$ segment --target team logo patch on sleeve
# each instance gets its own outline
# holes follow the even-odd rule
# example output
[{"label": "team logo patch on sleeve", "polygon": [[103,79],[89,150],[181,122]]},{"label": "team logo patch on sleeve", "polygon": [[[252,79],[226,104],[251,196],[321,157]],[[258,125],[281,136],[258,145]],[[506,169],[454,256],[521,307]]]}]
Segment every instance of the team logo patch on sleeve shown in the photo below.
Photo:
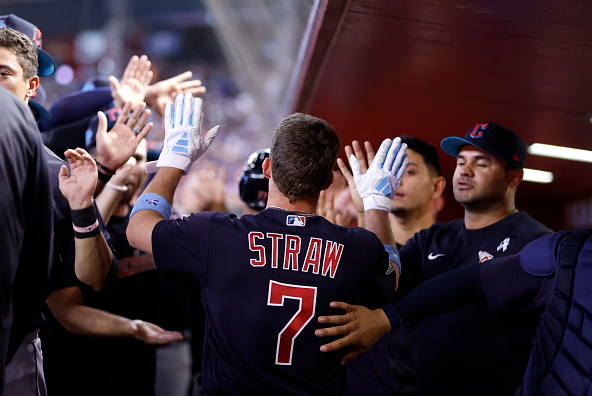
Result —
[{"label": "team logo patch on sleeve", "polygon": [[289,226],[295,226],[304,227],[306,222],[306,217],[304,216],[292,215],[288,215],[286,219],[286,224]]}]

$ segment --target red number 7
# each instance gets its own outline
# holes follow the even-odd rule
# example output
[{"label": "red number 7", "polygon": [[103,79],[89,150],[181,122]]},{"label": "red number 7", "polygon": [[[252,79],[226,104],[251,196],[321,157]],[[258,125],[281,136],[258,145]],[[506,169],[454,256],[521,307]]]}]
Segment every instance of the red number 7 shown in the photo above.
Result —
[{"label": "red number 7", "polygon": [[295,339],[314,316],[316,303],[316,287],[312,287],[295,285],[285,284],[270,280],[267,305],[278,306],[284,306],[284,298],[290,298],[299,300],[299,309],[278,335],[275,364],[279,365],[291,365],[293,349]]}]

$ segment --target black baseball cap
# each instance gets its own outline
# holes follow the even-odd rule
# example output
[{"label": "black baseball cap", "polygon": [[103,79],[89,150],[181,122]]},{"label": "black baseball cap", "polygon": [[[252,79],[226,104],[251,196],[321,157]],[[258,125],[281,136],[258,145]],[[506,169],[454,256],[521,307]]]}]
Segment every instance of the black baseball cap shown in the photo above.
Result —
[{"label": "black baseball cap", "polygon": [[44,90],[41,85],[39,85],[33,95],[30,97],[28,102],[29,106],[33,108],[36,112],[37,117],[37,122],[45,122],[51,120],[51,114],[44,106],[46,99],[46,94]]},{"label": "black baseball cap", "polygon": [[461,147],[468,144],[472,145],[510,164],[513,168],[518,169],[524,168],[526,153],[526,148],[523,142],[513,131],[491,122],[477,124],[468,131],[463,138],[457,137],[447,137],[441,141],[441,148],[449,155],[456,157]]},{"label": "black baseball cap", "polygon": [[42,50],[42,33],[35,25],[13,14],[0,16],[0,28],[8,27],[27,35],[33,42],[37,49],[39,62],[37,76],[50,76],[55,72],[56,66],[52,57],[46,52]]}]

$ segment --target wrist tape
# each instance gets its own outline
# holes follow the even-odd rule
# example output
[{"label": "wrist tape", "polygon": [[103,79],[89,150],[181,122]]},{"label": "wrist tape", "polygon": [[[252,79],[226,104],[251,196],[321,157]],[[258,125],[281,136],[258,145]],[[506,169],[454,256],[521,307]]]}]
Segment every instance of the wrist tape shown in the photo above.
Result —
[{"label": "wrist tape", "polygon": [[141,210],[152,210],[157,212],[161,214],[165,220],[169,220],[172,214],[172,210],[171,206],[167,200],[161,196],[155,193],[143,193],[138,199],[130,215],[130,219],[137,212]]},{"label": "wrist tape", "polygon": [[94,203],[88,207],[83,209],[77,210],[71,210],[71,215],[74,232],[74,236],[79,239],[83,239],[92,237],[100,233],[100,229]]}]

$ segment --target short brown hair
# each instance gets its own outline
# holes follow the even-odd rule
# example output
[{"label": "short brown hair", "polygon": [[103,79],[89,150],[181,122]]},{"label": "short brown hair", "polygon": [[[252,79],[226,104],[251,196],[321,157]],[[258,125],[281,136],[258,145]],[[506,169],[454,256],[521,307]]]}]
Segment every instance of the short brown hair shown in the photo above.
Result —
[{"label": "short brown hair", "polygon": [[30,38],[25,34],[10,28],[0,28],[0,47],[5,47],[15,54],[20,65],[23,70],[23,78],[25,81],[33,76],[37,75],[38,63],[38,55],[36,47]]},{"label": "short brown hair", "polygon": [[270,155],[273,179],[280,192],[286,196],[291,204],[301,199],[312,198],[325,188],[331,177],[340,149],[340,140],[333,128],[324,120],[305,114],[295,113],[284,119],[278,126],[272,139]]}]

